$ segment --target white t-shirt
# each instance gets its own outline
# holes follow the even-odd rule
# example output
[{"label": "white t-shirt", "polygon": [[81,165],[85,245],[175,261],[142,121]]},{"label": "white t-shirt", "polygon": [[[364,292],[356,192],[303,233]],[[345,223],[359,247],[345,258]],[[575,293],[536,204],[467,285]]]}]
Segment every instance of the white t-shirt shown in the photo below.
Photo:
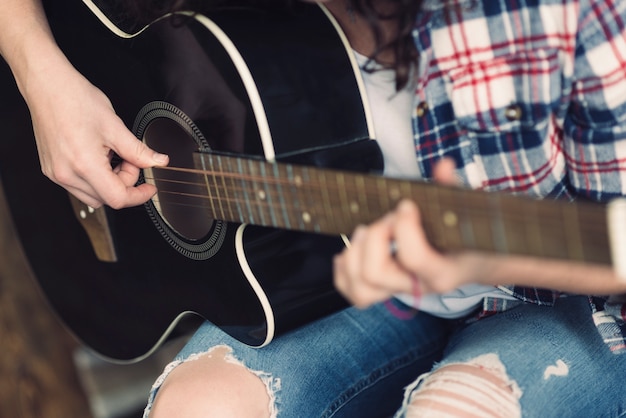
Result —
[{"label": "white t-shirt", "polygon": [[[395,86],[395,74],[393,70],[380,70],[373,72],[361,71],[372,116],[376,138],[383,153],[385,166],[384,171],[385,176],[400,178],[417,178],[421,177],[417,162],[414,146],[414,135],[411,121],[414,104],[414,87],[410,86],[397,93]],[[493,286],[486,285],[470,284],[461,287],[449,293],[424,295],[419,302],[419,309],[437,316],[447,318],[454,318],[463,316],[476,309],[485,296],[494,296],[508,299],[513,298]],[[414,302],[412,295],[397,295],[398,299],[411,306]],[[364,56],[355,52],[357,61],[362,68],[368,59]]]}]

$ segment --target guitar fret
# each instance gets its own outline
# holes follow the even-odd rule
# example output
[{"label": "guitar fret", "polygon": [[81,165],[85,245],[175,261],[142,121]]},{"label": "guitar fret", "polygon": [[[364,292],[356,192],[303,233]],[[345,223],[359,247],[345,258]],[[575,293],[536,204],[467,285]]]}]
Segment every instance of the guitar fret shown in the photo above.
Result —
[{"label": "guitar fret", "polygon": [[[349,220],[353,218],[352,217],[349,211],[350,204],[349,199],[346,193],[346,185],[345,178],[344,174],[340,172],[336,175],[339,192],[340,206],[342,208],[342,212]],[[345,209],[348,208],[348,211]]]},{"label": "guitar fret", "polygon": [[384,177],[380,177],[376,179],[376,187],[379,207],[381,208],[380,212],[387,212],[383,209],[386,203],[390,200],[395,201],[392,195],[394,194],[390,189],[386,182]]},{"label": "guitar fret", "polygon": [[[349,233],[360,223],[368,223],[383,215],[403,198],[410,198],[418,203],[422,212],[422,221],[427,237],[435,247],[445,251],[453,251],[465,248],[502,253],[575,259],[605,263],[610,262],[608,237],[602,220],[606,219],[603,206],[590,204],[585,205],[527,199],[522,197],[451,188],[420,182],[385,178],[378,176],[275,163],[259,162],[255,160],[221,156],[212,163],[208,156],[197,167],[205,167],[202,173],[209,198],[208,210],[213,210],[219,220],[219,211],[226,212],[223,216],[259,225],[334,234]],[[186,198],[198,193],[191,189],[178,194]]]},{"label": "guitar fret", "polygon": [[[217,175],[218,171],[214,168],[212,172],[213,183],[215,188],[216,196],[217,203],[219,207],[219,219],[225,219],[226,215],[224,208],[223,196],[221,195],[219,186],[218,185],[218,179]],[[219,156],[215,156],[217,157],[213,160],[214,166],[217,165],[219,166]],[[217,159],[217,164],[216,162]]]},{"label": "guitar fret", "polygon": [[[463,218],[465,223],[470,225],[471,232],[467,232],[468,236],[465,241],[464,245],[471,245],[478,249],[486,249],[494,247],[490,212],[486,210],[479,210],[477,215],[473,213],[477,209],[473,209],[472,213],[467,213]],[[471,238],[469,235],[471,233]]]},{"label": "guitar fret", "polygon": [[[228,193],[228,188],[225,182],[225,176],[221,176],[221,181],[223,189],[221,194],[220,203],[223,211],[223,204],[226,203],[228,207],[228,211],[230,215],[230,219],[236,219],[233,212],[231,204],[231,199]],[[224,172],[221,156],[217,155],[217,164],[219,168],[219,172],[222,173]]]},{"label": "guitar fret", "polygon": [[258,200],[263,198],[263,195],[259,193],[260,191],[257,180],[258,176],[256,161],[252,160],[248,160],[248,166],[250,177],[249,181],[251,186],[253,199],[251,199],[251,202],[255,202],[254,207],[258,217],[259,221],[262,225],[267,225],[264,212],[262,205]]},{"label": "guitar fret", "polygon": [[474,229],[475,227],[474,223],[466,216],[461,216],[458,222],[460,234],[462,241],[462,246],[471,248],[476,246],[476,234]]},{"label": "guitar fret", "polygon": [[578,205],[572,204],[571,206],[563,207],[562,213],[562,217],[567,225],[571,225],[571,227],[565,229],[565,234],[566,236],[565,243],[567,247],[569,256],[573,259],[578,260],[583,260],[584,258],[583,242],[580,233],[580,229],[575,226],[580,224],[578,209]]},{"label": "guitar fret", "polygon": [[[555,225],[551,220],[554,215],[551,210],[547,213],[540,213],[537,209],[537,205],[533,204],[525,205],[519,210],[517,205],[513,205],[511,201],[508,207],[512,212],[508,215],[515,218],[511,221],[516,224],[516,230],[520,237],[524,239],[525,246],[518,252],[526,254],[540,254],[547,250],[552,244],[544,239],[545,234],[541,232],[549,227],[545,224]],[[512,248],[513,252],[519,251],[515,248]],[[522,218],[517,221],[517,217]]]},{"label": "guitar fret", "polygon": [[436,188],[431,188],[427,189],[427,195],[425,199],[417,201],[420,206],[425,204],[422,202],[427,202],[427,205],[430,209],[430,214],[424,214],[424,221],[430,228],[430,238],[435,246],[444,249],[449,247],[449,243],[447,238],[447,234],[443,227],[443,224],[437,221],[440,217],[442,212],[438,191]]},{"label": "guitar fret", "polygon": [[290,224],[296,225],[300,229],[304,229],[302,217],[298,215],[301,211],[300,210],[300,203],[301,201],[298,195],[299,187],[302,183],[302,177],[294,174],[294,167],[291,165],[287,165],[286,168],[288,183],[290,186],[290,195],[288,199],[290,203],[292,209],[289,213],[291,214],[291,220]]},{"label": "guitar fret", "polygon": [[[240,176],[241,188],[243,192],[244,198],[244,202],[246,206],[248,217],[250,223],[255,223],[255,217],[251,207],[251,203],[250,195],[248,191],[249,187],[249,181],[247,181],[244,175]],[[244,168],[242,164],[242,160],[238,158],[237,163],[238,173],[246,174],[246,170]],[[245,222],[244,217],[240,221]]]},{"label": "guitar fret", "polygon": [[364,201],[364,193],[361,189],[360,184],[360,177],[357,176],[357,174],[345,179],[350,181],[349,184],[350,197],[349,210],[349,215],[353,218],[358,219],[360,223],[366,223],[370,220],[366,215],[366,209]]},{"label": "guitar fret", "polygon": [[493,234],[491,231],[491,221],[490,217],[486,217],[488,218],[481,217],[479,221],[472,222],[472,233],[476,247],[477,248],[492,248],[495,246],[493,240]]},{"label": "guitar fret", "polygon": [[303,187],[298,188],[298,197],[300,201],[305,202],[302,208],[300,215],[301,220],[305,230],[309,231],[313,229],[312,224],[312,217],[311,213],[312,209],[312,203],[310,200],[310,196],[306,193],[306,189],[311,187],[312,180],[310,174],[309,167],[302,167],[302,181]]},{"label": "guitar fret", "polygon": [[272,164],[273,173],[272,173],[275,180],[276,187],[280,213],[282,214],[280,226],[291,230],[291,224],[286,209],[286,203],[284,199],[284,194],[282,185],[280,179],[284,177],[280,171],[278,164]]},{"label": "guitar fret", "polygon": [[522,237],[526,236],[523,230],[519,231],[518,228],[521,223],[517,219],[512,218],[513,212],[506,212],[510,209],[515,211],[516,207],[510,208],[507,201],[499,199],[494,194],[494,196],[498,202],[499,209],[497,215],[498,221],[502,235],[501,239],[499,242],[500,244],[504,243],[502,248],[509,254],[515,254],[517,251],[524,252],[524,245],[520,242]]},{"label": "guitar fret", "polygon": [[208,174],[210,171],[206,166],[206,159],[203,158],[201,161],[202,161],[202,166],[205,172],[203,176],[208,195],[208,199],[210,204],[212,213],[210,214],[213,216],[217,216],[216,209],[215,210],[214,200],[210,183],[208,178]]},{"label": "guitar fret", "polygon": [[[241,194],[244,188],[238,189],[235,183],[235,176],[229,176],[230,180],[230,186],[232,190],[232,196],[233,203],[237,212],[238,218],[236,218],[237,221],[242,222],[244,218],[244,216],[241,205],[240,203],[243,197]],[[235,172],[233,166],[233,160],[229,159],[228,158],[227,163],[228,172],[230,173]],[[237,160],[238,165],[240,160]],[[235,218],[232,219],[235,220]]]},{"label": "guitar fret", "polygon": [[[306,169],[308,181],[307,188],[311,191],[305,198],[307,209],[303,215],[306,219],[307,230],[316,232],[321,230],[319,222],[322,217],[323,217],[318,207],[320,203],[319,196],[320,189],[319,188],[319,183],[321,174],[315,170]],[[311,195],[315,195],[317,199],[311,198]]]},{"label": "guitar fret", "polygon": [[357,198],[359,202],[358,209],[361,215],[365,217],[365,219],[372,220],[376,218],[370,215],[370,210],[367,197],[367,191],[364,182],[364,177],[359,175],[360,176],[355,176],[355,183]]},{"label": "guitar fret", "polygon": [[541,224],[543,223],[543,219],[541,219],[539,213],[538,215],[532,206],[529,210],[524,212],[524,218],[528,220],[534,220],[537,222],[528,222],[528,226],[524,229],[524,235],[526,238],[528,243],[527,247],[528,251],[535,251],[539,253],[543,253],[545,245],[542,237]]},{"label": "guitar fret", "polygon": [[323,208],[322,212],[324,215],[323,219],[317,218],[317,223],[318,225],[323,222],[327,224],[326,230],[330,229],[335,230],[337,229],[337,224],[333,221],[336,219],[333,215],[333,206],[330,198],[328,189],[328,185],[325,172],[321,170],[320,180],[320,184],[319,186],[321,191],[323,203]]},{"label": "guitar fret", "polygon": [[[524,220],[533,221],[537,226],[537,234],[536,241],[541,242],[540,246],[528,248],[528,252],[532,254],[543,254],[558,258],[563,258],[568,254],[566,238],[567,229],[574,226],[568,226],[563,212],[559,210],[555,211],[555,207],[549,204],[550,202],[545,202],[546,204],[540,206],[536,205],[526,205],[522,209],[526,215]],[[529,219],[529,214],[535,217]]]},{"label": "guitar fret", "polygon": [[259,162],[260,172],[263,185],[264,193],[259,195],[260,199],[265,201],[266,205],[267,212],[271,221],[271,226],[277,227],[278,225],[274,210],[272,210],[273,206],[273,194],[270,189],[270,185],[268,179],[268,174],[266,170],[266,164]]},{"label": "guitar fret", "polygon": [[506,231],[504,223],[501,214],[502,214],[500,204],[500,199],[494,198],[490,200],[493,208],[495,205],[494,215],[492,218],[492,234],[494,246],[496,248],[503,253],[509,253],[508,245],[506,237]]},{"label": "guitar fret", "polygon": [[[459,211],[461,208],[456,201],[450,189],[438,189],[439,200],[441,204],[441,212],[438,216],[439,223],[445,231],[447,241],[449,246],[455,250],[463,247],[463,239],[459,224]],[[472,202],[463,202],[464,206],[469,204]]]}]

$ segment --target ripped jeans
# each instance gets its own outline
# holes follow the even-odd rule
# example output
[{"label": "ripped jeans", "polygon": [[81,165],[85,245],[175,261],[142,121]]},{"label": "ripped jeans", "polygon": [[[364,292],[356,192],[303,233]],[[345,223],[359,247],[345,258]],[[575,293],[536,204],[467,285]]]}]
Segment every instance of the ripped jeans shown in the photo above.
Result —
[{"label": "ripped jeans", "polygon": [[[271,399],[273,413],[280,418],[303,417],[390,417],[397,411],[396,417],[446,417],[438,408],[414,409],[413,401],[434,395],[435,402],[453,406],[459,411],[481,417],[489,416],[480,406],[494,403],[491,389],[487,391],[468,373],[449,373],[450,366],[465,365],[489,370],[503,380],[510,391],[504,395],[498,417],[611,417],[626,416],[626,356],[611,354],[597,333],[585,297],[567,297],[559,300],[555,307],[521,306],[467,325],[455,320],[446,320],[408,310],[397,301],[393,301],[395,310],[381,304],[363,311],[350,308],[284,336],[262,349],[249,348],[227,336],[210,324],[203,325],[154,385],[145,414],[147,418],[156,393],[171,370],[183,361],[191,361],[217,347],[227,345],[231,350],[230,361],[242,364],[264,381]],[[469,387],[467,396],[475,405],[464,405],[459,387]],[[453,389],[451,393],[431,391],[442,383]],[[446,373],[440,381],[434,381],[431,369]]]},{"label": "ripped jeans", "polygon": [[[438,379],[434,379],[435,372],[422,375],[406,389],[404,404],[395,417],[445,418],[449,416],[570,418],[579,417],[615,417],[626,416],[626,355],[613,355],[602,340],[592,320],[588,299],[580,296],[569,296],[558,299],[554,307],[523,304],[509,310],[461,327],[454,332],[444,353],[444,359],[435,366],[433,370],[441,372]],[[469,373],[472,368],[486,369],[503,384],[499,387],[495,387]],[[415,408],[416,400],[426,401],[426,407]],[[451,366],[466,365],[466,369],[450,371]],[[436,390],[442,388],[453,391],[451,396]],[[458,414],[445,415],[448,409],[453,408]]]}]

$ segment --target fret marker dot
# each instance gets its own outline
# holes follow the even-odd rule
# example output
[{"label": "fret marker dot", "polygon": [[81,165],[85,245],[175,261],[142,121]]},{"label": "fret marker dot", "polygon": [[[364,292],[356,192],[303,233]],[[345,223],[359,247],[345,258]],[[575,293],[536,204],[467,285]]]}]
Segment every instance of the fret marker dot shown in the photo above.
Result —
[{"label": "fret marker dot", "polygon": [[263,190],[259,190],[257,194],[259,199],[264,200],[266,199],[266,194]]},{"label": "fret marker dot", "polygon": [[302,176],[295,176],[294,178],[294,182],[297,187],[299,187],[303,185],[303,181],[301,177]]},{"label": "fret marker dot", "polygon": [[445,211],[443,214],[443,222],[445,226],[450,227],[455,227],[458,223],[458,218],[456,214],[454,212],[450,211]]},{"label": "fret marker dot", "polygon": [[79,215],[81,219],[86,219],[87,215],[88,214],[84,211],[86,210],[80,210]]},{"label": "fret marker dot", "polygon": [[303,221],[306,223],[310,223],[312,218],[311,219],[311,215],[307,212],[303,212],[302,217]]},{"label": "fret marker dot", "polygon": [[355,214],[359,212],[359,206],[357,202],[351,202],[350,205],[350,211]]},{"label": "fret marker dot", "polygon": [[389,191],[390,198],[393,200],[397,200],[399,199],[401,195],[399,190],[395,188],[394,188]]}]

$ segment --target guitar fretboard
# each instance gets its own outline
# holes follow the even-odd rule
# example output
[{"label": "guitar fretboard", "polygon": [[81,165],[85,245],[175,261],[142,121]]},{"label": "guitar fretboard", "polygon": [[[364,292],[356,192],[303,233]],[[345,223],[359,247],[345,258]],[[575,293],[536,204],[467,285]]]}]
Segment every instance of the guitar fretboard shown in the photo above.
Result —
[{"label": "guitar fretboard", "polygon": [[370,223],[394,208],[401,199],[408,198],[418,202],[427,236],[433,245],[440,249],[449,251],[468,249],[501,253],[536,256],[610,264],[610,245],[607,237],[606,212],[604,205],[535,199],[502,193],[494,193],[443,186],[425,182],[394,179],[375,175],[325,169],[207,153],[194,156],[197,170],[187,170],[196,180],[195,204],[201,204],[209,217],[226,221],[325,234],[350,234],[357,225]]}]

